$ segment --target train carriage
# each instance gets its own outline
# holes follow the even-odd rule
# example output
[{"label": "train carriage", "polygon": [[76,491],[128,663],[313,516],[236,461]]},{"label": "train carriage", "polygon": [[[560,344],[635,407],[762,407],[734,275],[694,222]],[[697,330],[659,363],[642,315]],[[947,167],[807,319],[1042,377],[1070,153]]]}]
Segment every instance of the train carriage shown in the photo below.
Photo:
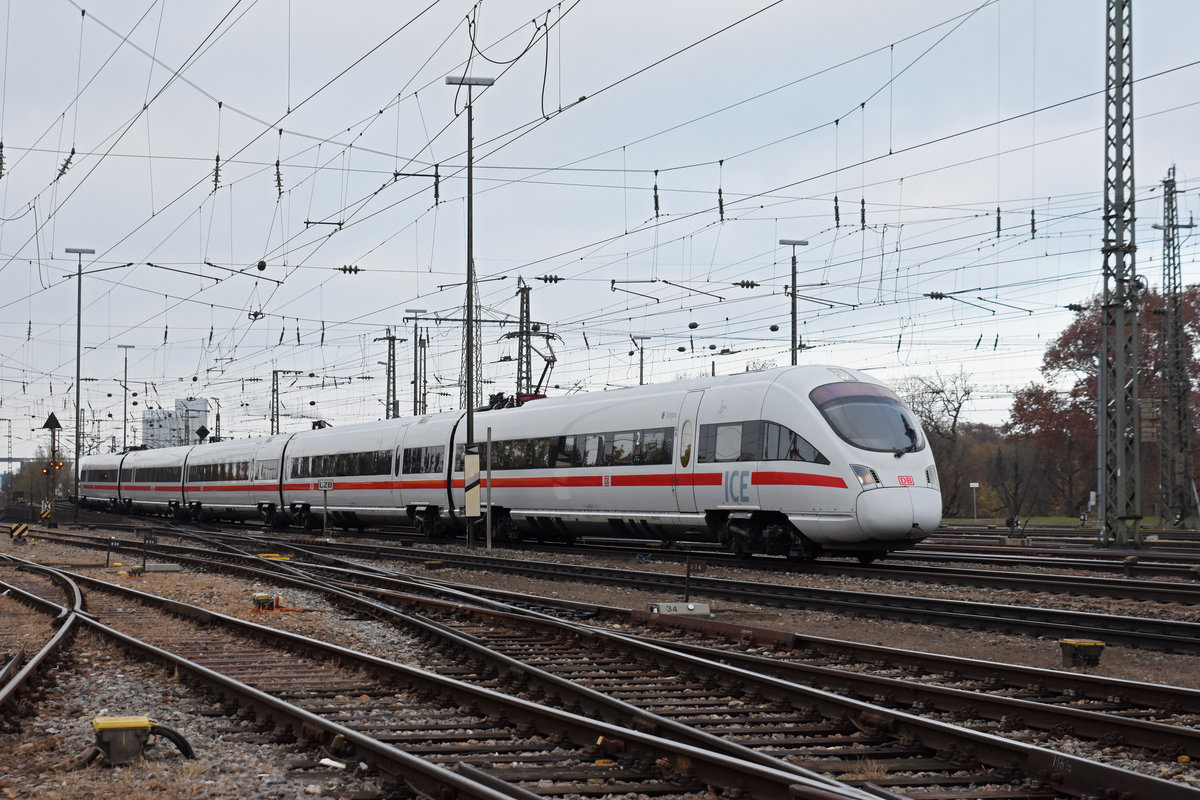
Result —
[{"label": "train carriage", "polygon": [[[406,424],[397,420],[338,428],[331,427],[293,435],[281,453],[281,503],[289,517],[305,527],[319,527],[327,501],[330,520],[335,524],[350,527],[361,527],[369,523],[384,524],[401,522],[402,517],[396,491],[394,460],[399,438]],[[331,490],[321,491],[321,480],[331,481]]]},{"label": "train carriage", "polygon": [[[122,502],[132,511],[141,513],[168,514],[175,516],[186,516],[186,510],[183,498],[183,471],[186,458],[192,448],[187,446],[132,451],[126,454],[120,469],[120,494]],[[90,467],[90,462],[86,458],[83,463]]]},{"label": "train carriage", "polygon": [[406,520],[415,526],[421,534],[432,536],[448,532],[448,515],[444,513],[450,502],[447,484],[447,473],[450,468],[448,454],[451,450],[448,443],[453,424],[461,415],[453,414],[419,416],[405,427],[397,450],[396,465],[398,493],[396,506],[404,509]]},{"label": "train carriage", "polygon": [[81,463],[79,481],[79,501],[84,507],[123,510],[119,497],[119,488],[120,466],[125,453],[114,453],[87,457],[86,463]]}]

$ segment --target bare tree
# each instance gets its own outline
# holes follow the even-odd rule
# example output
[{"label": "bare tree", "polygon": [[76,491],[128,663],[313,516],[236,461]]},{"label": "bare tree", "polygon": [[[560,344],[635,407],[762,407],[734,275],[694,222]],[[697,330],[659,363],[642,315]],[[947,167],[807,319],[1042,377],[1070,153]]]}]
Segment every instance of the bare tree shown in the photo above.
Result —
[{"label": "bare tree", "polygon": [[918,417],[927,435],[942,480],[943,510],[946,515],[955,516],[960,515],[962,498],[970,496],[965,490],[965,458],[968,451],[962,436],[963,412],[973,393],[970,375],[961,368],[958,373],[948,376],[936,371],[933,377],[912,376],[904,380],[897,391]]}]

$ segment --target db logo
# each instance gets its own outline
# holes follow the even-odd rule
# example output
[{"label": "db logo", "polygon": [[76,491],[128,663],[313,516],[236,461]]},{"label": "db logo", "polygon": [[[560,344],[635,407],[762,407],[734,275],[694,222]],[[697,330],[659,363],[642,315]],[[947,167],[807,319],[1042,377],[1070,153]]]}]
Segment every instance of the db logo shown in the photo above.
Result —
[{"label": "db logo", "polygon": [[914,486],[915,484],[914,480],[912,476],[902,475],[898,477],[898,481],[899,485],[906,486]]},{"label": "db logo", "polygon": [[611,475],[602,475],[602,486],[607,487],[611,486]]}]

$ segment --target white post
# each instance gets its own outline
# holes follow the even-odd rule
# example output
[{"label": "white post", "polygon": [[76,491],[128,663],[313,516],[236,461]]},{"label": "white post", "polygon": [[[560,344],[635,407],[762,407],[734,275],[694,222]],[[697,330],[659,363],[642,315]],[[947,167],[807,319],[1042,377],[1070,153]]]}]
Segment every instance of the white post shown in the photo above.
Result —
[{"label": "white post", "polygon": [[492,537],[493,525],[492,502],[492,427],[488,425],[487,432],[487,457],[486,466],[487,488],[486,500],[487,504],[486,521],[486,548],[488,551],[492,550]]}]

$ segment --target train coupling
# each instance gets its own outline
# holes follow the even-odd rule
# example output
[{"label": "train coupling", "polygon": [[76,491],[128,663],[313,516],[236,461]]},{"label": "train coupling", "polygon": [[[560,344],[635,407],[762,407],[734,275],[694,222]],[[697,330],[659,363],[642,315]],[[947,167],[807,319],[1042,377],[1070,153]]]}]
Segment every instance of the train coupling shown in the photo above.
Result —
[{"label": "train coupling", "polygon": [[87,760],[89,764],[97,755],[103,755],[106,761],[113,765],[127,764],[142,759],[145,750],[155,745],[160,735],[170,739],[186,759],[194,758],[194,750],[183,736],[145,716],[117,716],[113,717],[97,717],[92,720],[95,733],[95,748]]}]

